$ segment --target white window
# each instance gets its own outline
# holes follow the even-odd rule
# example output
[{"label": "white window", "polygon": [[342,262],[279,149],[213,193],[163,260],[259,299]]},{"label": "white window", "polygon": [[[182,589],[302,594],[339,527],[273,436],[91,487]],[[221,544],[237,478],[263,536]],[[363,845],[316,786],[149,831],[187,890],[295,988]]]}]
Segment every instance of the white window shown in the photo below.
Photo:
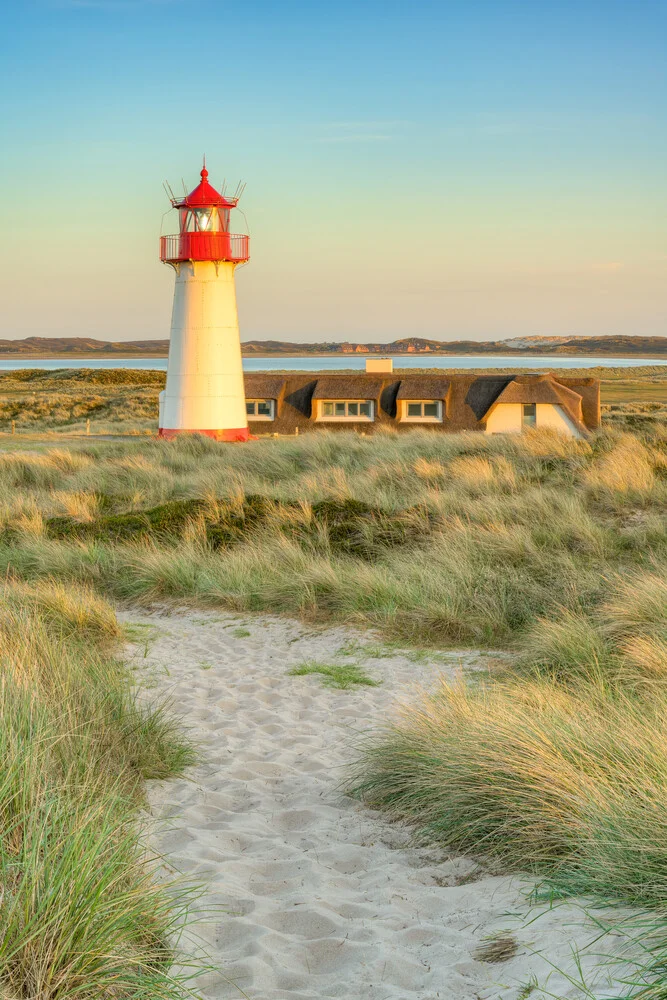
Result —
[{"label": "white window", "polygon": [[369,400],[345,401],[328,400],[320,402],[318,419],[326,421],[372,421],[374,417],[374,402]]},{"label": "white window", "polygon": [[269,399],[257,399],[255,400],[246,400],[246,408],[247,416],[252,420],[273,420],[275,417],[275,400]]},{"label": "white window", "polygon": [[426,422],[431,422],[442,421],[442,410],[443,406],[442,401],[430,400],[402,401],[402,411],[399,418],[403,421]]}]

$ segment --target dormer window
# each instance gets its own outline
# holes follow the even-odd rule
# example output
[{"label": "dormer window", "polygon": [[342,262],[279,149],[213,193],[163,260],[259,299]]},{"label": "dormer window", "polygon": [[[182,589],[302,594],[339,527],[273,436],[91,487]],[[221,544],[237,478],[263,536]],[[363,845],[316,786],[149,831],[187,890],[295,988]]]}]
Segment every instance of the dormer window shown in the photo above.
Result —
[{"label": "dormer window", "polygon": [[429,423],[436,422],[442,422],[443,416],[443,404],[441,400],[400,400],[398,404],[398,415],[401,422]]},{"label": "dormer window", "polygon": [[319,400],[319,411],[316,419],[322,421],[334,421],[362,422],[374,421],[374,404],[372,400]]},{"label": "dormer window", "polygon": [[275,400],[271,399],[246,399],[246,412],[249,420],[258,420],[271,421],[275,419]]}]

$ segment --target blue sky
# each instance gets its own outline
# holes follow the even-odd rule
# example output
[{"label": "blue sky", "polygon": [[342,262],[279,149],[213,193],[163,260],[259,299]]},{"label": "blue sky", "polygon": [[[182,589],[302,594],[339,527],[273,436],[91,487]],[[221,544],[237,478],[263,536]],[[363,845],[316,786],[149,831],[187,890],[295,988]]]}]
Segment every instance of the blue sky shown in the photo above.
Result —
[{"label": "blue sky", "polygon": [[410,335],[484,338],[537,334],[667,334],[667,196],[667,1],[565,0],[556,3],[456,0],[446,2],[224,3],[207,0],[28,0],[5,8],[0,73],[6,105],[0,130],[5,239],[0,254],[1,336],[63,335],[126,339],[168,335],[173,276],[156,258],[157,235],[174,230],[161,182],[194,187],[204,151],[213,183],[247,181],[242,204],[252,238],[252,261],[237,277],[242,338],[381,340]]}]

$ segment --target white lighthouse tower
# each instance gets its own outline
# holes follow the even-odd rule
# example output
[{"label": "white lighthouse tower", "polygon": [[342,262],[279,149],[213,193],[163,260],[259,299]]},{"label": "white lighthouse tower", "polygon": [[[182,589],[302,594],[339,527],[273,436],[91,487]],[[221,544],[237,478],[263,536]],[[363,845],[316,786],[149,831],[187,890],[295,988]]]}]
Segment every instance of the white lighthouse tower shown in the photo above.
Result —
[{"label": "white lighthouse tower", "polygon": [[160,259],[175,269],[175,283],[166,388],[160,395],[159,436],[167,438],[183,433],[200,433],[221,441],[246,441],[249,435],[247,421],[234,277],[235,267],[249,260],[249,237],[229,233],[230,212],[237,205],[238,197],[226,198],[209,184],[207,168],[203,166],[200,185],[182,199],[172,198],[172,204],[179,212],[179,234],[160,237]]}]

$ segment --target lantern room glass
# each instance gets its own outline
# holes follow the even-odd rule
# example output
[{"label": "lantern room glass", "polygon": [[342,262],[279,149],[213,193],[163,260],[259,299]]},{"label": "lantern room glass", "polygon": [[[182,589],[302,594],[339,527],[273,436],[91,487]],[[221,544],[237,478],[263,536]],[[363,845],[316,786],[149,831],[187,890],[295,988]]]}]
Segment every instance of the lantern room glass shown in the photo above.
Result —
[{"label": "lantern room glass", "polygon": [[217,232],[221,231],[221,222],[217,208],[212,207],[193,208],[193,213],[196,231],[205,232]]},{"label": "lantern room glass", "polygon": [[185,233],[200,232],[212,233],[227,232],[229,227],[229,210],[212,206],[191,208],[184,208],[180,209],[180,220],[181,232]]}]

